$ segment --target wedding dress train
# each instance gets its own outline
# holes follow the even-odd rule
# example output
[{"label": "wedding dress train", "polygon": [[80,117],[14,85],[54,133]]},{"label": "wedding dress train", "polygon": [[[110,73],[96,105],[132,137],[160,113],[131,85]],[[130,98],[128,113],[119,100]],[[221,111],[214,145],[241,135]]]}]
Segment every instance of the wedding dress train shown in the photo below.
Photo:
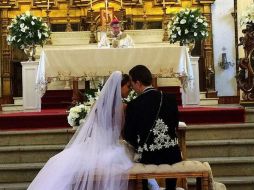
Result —
[{"label": "wedding dress train", "polygon": [[49,159],[48,161],[33,181],[28,188],[28,190],[128,190],[128,169],[132,166],[132,162],[126,153],[124,146],[118,143],[120,134],[123,115],[122,114],[121,89],[121,81],[122,73],[117,71],[112,73],[104,86],[98,99],[90,112],[86,118],[84,123],[77,131],[69,143],[63,151]]}]

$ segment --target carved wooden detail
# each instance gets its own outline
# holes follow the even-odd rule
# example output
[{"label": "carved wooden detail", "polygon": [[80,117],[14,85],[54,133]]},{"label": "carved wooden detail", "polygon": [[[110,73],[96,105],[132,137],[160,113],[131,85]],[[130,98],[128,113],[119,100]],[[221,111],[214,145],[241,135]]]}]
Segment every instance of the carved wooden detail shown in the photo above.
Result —
[{"label": "carved wooden detail", "polygon": [[48,0],[50,1],[46,0],[32,0],[32,5],[35,7],[39,8],[43,8],[47,9],[45,8],[50,8],[54,6],[56,6],[56,1],[54,0]]},{"label": "carved wooden detail", "polygon": [[0,2],[0,8],[3,8],[1,9],[6,8],[11,8],[15,6],[16,5],[16,1],[14,0],[4,0],[6,1],[3,0],[1,1]]},{"label": "carved wooden detail", "polygon": [[165,4],[165,6],[180,5],[181,5],[181,1],[183,0],[154,0],[154,5],[162,6],[163,4],[164,2]]},{"label": "carved wooden detail", "polygon": [[[9,23],[9,22],[8,18],[1,18],[0,22],[1,30],[1,54],[1,71],[2,85],[3,91],[2,93],[3,97],[10,97],[12,89],[11,88],[11,68],[10,61],[12,57],[11,56],[11,48],[7,43],[6,39],[7,35],[7,27]],[[6,12],[4,11],[1,13],[3,14]]]},{"label": "carved wooden detail", "polygon": [[240,45],[243,45],[244,53],[244,58],[240,58],[240,70],[237,76],[237,82],[239,87],[243,92],[242,96],[243,100],[248,101],[253,101],[254,99],[254,25],[250,24],[245,27],[247,28],[242,31],[244,35],[244,36],[240,38]]}]

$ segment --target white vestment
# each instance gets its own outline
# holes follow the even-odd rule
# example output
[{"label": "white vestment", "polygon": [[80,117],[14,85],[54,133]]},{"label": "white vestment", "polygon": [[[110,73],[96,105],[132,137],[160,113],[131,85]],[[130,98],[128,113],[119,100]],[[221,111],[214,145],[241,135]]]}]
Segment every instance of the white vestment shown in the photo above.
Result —
[{"label": "white vestment", "polygon": [[[98,43],[98,47],[101,48],[108,48],[112,47],[117,48],[123,48],[134,47],[134,43],[131,37],[127,34],[120,31],[120,32],[116,37],[111,31],[111,33],[107,35],[106,33],[102,34],[102,36],[100,42]],[[114,47],[114,43],[118,43],[116,45],[116,47]]]}]

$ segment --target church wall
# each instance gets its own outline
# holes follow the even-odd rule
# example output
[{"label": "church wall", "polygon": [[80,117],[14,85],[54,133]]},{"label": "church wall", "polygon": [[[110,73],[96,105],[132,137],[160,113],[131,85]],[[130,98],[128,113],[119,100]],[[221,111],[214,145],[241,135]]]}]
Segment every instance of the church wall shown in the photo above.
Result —
[{"label": "church wall", "polygon": [[[236,62],[235,55],[236,57],[235,46],[234,23],[234,19],[231,14],[234,9],[234,2],[231,0],[216,0],[212,6],[213,38],[214,56],[215,78],[215,86],[217,93],[218,91],[218,96],[237,96],[237,88],[235,76],[236,74]],[[226,53],[228,62],[234,63],[234,65],[225,70],[220,67],[218,63],[222,61],[222,52]]]}]

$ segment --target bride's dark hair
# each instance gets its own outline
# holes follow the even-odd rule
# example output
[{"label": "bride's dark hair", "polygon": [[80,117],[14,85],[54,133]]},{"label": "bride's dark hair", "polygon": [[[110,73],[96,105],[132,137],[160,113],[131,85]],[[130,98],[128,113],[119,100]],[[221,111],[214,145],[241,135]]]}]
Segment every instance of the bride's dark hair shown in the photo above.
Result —
[{"label": "bride's dark hair", "polygon": [[127,84],[130,80],[130,78],[128,74],[122,74],[121,87],[122,87]]}]

